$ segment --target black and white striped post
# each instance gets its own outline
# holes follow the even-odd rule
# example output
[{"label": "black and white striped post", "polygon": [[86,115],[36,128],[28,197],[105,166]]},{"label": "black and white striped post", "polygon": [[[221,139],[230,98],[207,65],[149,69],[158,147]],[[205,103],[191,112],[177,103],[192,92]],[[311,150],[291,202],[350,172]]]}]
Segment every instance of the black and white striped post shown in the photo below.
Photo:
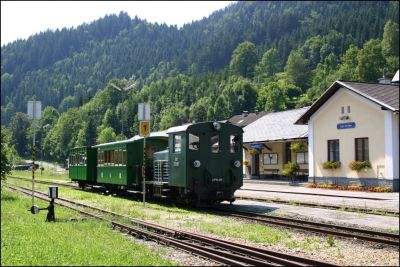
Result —
[{"label": "black and white striped post", "polygon": [[41,102],[39,101],[34,100],[32,101],[28,101],[27,110],[28,115],[32,120],[32,130],[33,134],[32,147],[32,206],[31,211],[37,211],[34,207],[34,189],[35,169],[35,152],[36,154],[35,147],[35,131],[36,133],[35,121],[41,117]]}]

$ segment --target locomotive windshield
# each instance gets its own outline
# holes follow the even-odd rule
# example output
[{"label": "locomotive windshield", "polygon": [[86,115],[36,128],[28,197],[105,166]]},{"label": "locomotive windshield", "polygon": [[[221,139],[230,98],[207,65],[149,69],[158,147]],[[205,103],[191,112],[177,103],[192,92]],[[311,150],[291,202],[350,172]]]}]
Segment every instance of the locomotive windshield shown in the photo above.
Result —
[{"label": "locomotive windshield", "polygon": [[174,135],[174,148],[173,152],[176,153],[181,153],[181,135]]},{"label": "locomotive windshield", "polygon": [[196,151],[198,151],[199,147],[199,136],[191,133],[189,133],[189,150]]},{"label": "locomotive windshield", "polygon": [[239,152],[240,147],[239,136],[237,135],[230,135],[230,151],[231,153],[235,153]]},{"label": "locomotive windshield", "polygon": [[220,139],[219,135],[215,135],[211,137],[211,152],[214,153],[218,153],[220,152],[219,139]]}]

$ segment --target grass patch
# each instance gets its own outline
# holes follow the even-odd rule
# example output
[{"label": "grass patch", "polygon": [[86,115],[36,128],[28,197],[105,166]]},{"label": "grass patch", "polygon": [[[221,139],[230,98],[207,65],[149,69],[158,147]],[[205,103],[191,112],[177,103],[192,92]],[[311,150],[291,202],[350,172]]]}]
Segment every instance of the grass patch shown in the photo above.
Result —
[{"label": "grass patch", "polygon": [[257,224],[247,224],[238,222],[233,219],[227,218],[219,218],[218,222],[212,220],[213,215],[209,215],[210,221],[194,221],[186,222],[184,226],[189,226],[198,230],[202,232],[211,233],[220,236],[225,237],[229,237],[245,239],[253,242],[271,244],[275,244],[284,239],[292,237],[289,233],[269,227],[265,225]]},{"label": "grass patch", "polygon": [[[36,266],[59,266],[63,265],[104,266],[151,265],[173,265],[174,263],[162,259],[159,251],[153,251],[129,240],[119,233],[112,230],[109,224],[94,219],[81,217],[78,213],[56,205],[56,223],[45,223],[46,210],[34,215],[27,211],[31,204],[30,199],[23,197],[16,193],[1,190],[1,266],[19,265]],[[37,200],[36,204],[40,207],[46,207],[48,203],[43,201]]]},{"label": "grass patch", "polygon": [[321,249],[324,245],[324,243],[322,239],[320,238],[304,238],[306,239],[300,241],[298,240],[291,240],[287,242],[286,242],[285,246],[291,249],[300,249],[306,251],[310,251],[321,250]]},{"label": "grass patch", "polygon": [[[70,180],[68,176],[68,172],[67,171],[63,172],[59,172],[49,169],[45,169],[41,175],[40,170],[36,170],[35,173],[35,179],[40,180],[54,181],[58,181],[62,182],[63,181],[67,181],[69,182]],[[32,171],[28,170],[20,171],[22,170],[13,170],[10,175],[24,178],[28,178],[31,179],[32,177]]]},{"label": "grass patch", "polygon": [[[251,224],[229,218],[204,213],[194,210],[190,210],[172,205],[163,205],[152,203],[146,203],[146,208],[143,208],[143,203],[139,200],[133,200],[110,196],[106,196],[91,192],[87,192],[66,188],[59,188],[59,196],[76,200],[85,203],[110,210],[120,214],[124,214],[131,217],[150,221],[179,229],[188,230],[196,230],[205,234],[213,234],[217,236],[224,237],[239,238],[259,243],[274,244],[291,237],[289,233],[278,229],[259,224]],[[16,184],[30,187],[30,183],[23,181],[12,181]],[[37,184],[36,188],[40,190],[47,191],[48,186]]]}]

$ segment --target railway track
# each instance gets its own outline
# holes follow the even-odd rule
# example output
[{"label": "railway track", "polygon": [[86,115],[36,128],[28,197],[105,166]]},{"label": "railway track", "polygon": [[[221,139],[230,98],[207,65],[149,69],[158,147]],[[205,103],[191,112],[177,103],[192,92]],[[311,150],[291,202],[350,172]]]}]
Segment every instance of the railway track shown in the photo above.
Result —
[{"label": "railway track", "polygon": [[[318,204],[306,202],[297,202],[281,200],[276,199],[252,197],[236,196],[236,199],[247,200],[262,202],[268,202],[288,205],[292,205],[294,204],[300,206],[315,208],[319,208],[337,210],[343,210],[349,212],[356,212],[377,215],[382,215],[399,216],[399,212],[395,211],[389,211],[391,210],[384,211],[385,214],[374,209],[351,207],[338,206],[334,205]],[[66,187],[70,188],[79,189],[79,187],[75,185],[63,183],[45,181],[39,180],[35,180],[35,183],[39,183],[53,185],[57,185]],[[9,178],[32,182],[31,181],[33,180],[26,178],[12,176],[6,176]]]},{"label": "railway track", "polygon": [[266,202],[282,204],[286,204],[295,205],[314,208],[319,208],[337,210],[341,210],[349,212],[356,212],[377,215],[381,215],[388,216],[386,215],[395,216],[399,217],[399,212],[397,211],[387,210],[380,212],[374,209],[354,207],[349,207],[333,205],[315,203],[292,201],[273,199],[268,198],[252,197],[240,196],[236,196],[236,199],[256,201],[259,202]]},{"label": "railway track", "polygon": [[245,191],[262,192],[266,192],[288,194],[302,195],[321,196],[327,197],[344,198],[358,199],[369,200],[376,200],[380,201],[389,200],[389,199],[380,198],[368,197],[350,196],[338,195],[325,194],[317,193],[303,192],[283,191],[273,190],[257,189],[253,189],[247,188],[249,189],[240,189],[237,191]]},{"label": "railway track", "polygon": [[320,223],[303,220],[281,217],[262,214],[239,211],[216,209],[210,211],[218,214],[222,214],[234,217],[258,222],[263,224],[284,226],[293,229],[298,229],[318,233],[361,240],[399,247],[400,243],[399,234],[388,233],[348,227],[325,223]]},{"label": "railway track", "polygon": [[[254,266],[264,265],[275,266],[338,266],[326,262],[282,253],[270,250],[253,247],[220,239],[178,230],[136,219],[99,208],[77,202],[63,198],[57,198],[56,203],[74,210],[86,215],[110,222],[114,228],[139,238],[145,238],[195,254],[225,265]],[[110,215],[120,218],[128,219],[132,225],[125,224],[114,220],[109,220],[98,214],[92,213],[93,211]],[[31,189],[3,183],[6,187],[30,196],[32,192]],[[38,191],[34,191],[36,197],[44,200],[48,200],[47,195]],[[80,208],[89,209],[91,212],[80,209]]]}]

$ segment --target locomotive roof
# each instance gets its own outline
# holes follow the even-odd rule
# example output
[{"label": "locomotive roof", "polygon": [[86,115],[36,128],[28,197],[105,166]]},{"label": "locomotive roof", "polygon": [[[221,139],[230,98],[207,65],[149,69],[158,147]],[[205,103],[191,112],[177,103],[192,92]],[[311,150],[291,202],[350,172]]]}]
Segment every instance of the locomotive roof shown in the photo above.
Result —
[{"label": "locomotive roof", "polygon": [[189,123],[184,125],[172,127],[166,130],[166,134],[179,132],[186,131],[188,127],[192,125],[192,123]]},{"label": "locomotive roof", "polygon": [[[177,126],[169,128],[166,132],[168,134],[180,132],[186,131],[190,126],[194,125],[194,123],[187,123],[189,124],[180,125],[182,126]],[[213,121],[208,121],[206,122],[200,122],[195,124],[206,124],[213,123]],[[222,121],[216,121],[222,124],[228,124],[226,120]],[[232,124],[228,123],[231,125],[234,125]]]},{"label": "locomotive roof", "polygon": [[[106,143],[100,144],[93,146],[94,147],[99,147],[111,145],[117,144],[130,143],[139,140],[143,139],[144,138],[138,135],[135,135],[135,136],[129,139],[125,140],[118,141]],[[152,132],[148,138],[155,137],[153,138],[159,137],[163,137],[168,138],[168,136],[165,129],[164,131],[163,131],[153,132]]]}]

